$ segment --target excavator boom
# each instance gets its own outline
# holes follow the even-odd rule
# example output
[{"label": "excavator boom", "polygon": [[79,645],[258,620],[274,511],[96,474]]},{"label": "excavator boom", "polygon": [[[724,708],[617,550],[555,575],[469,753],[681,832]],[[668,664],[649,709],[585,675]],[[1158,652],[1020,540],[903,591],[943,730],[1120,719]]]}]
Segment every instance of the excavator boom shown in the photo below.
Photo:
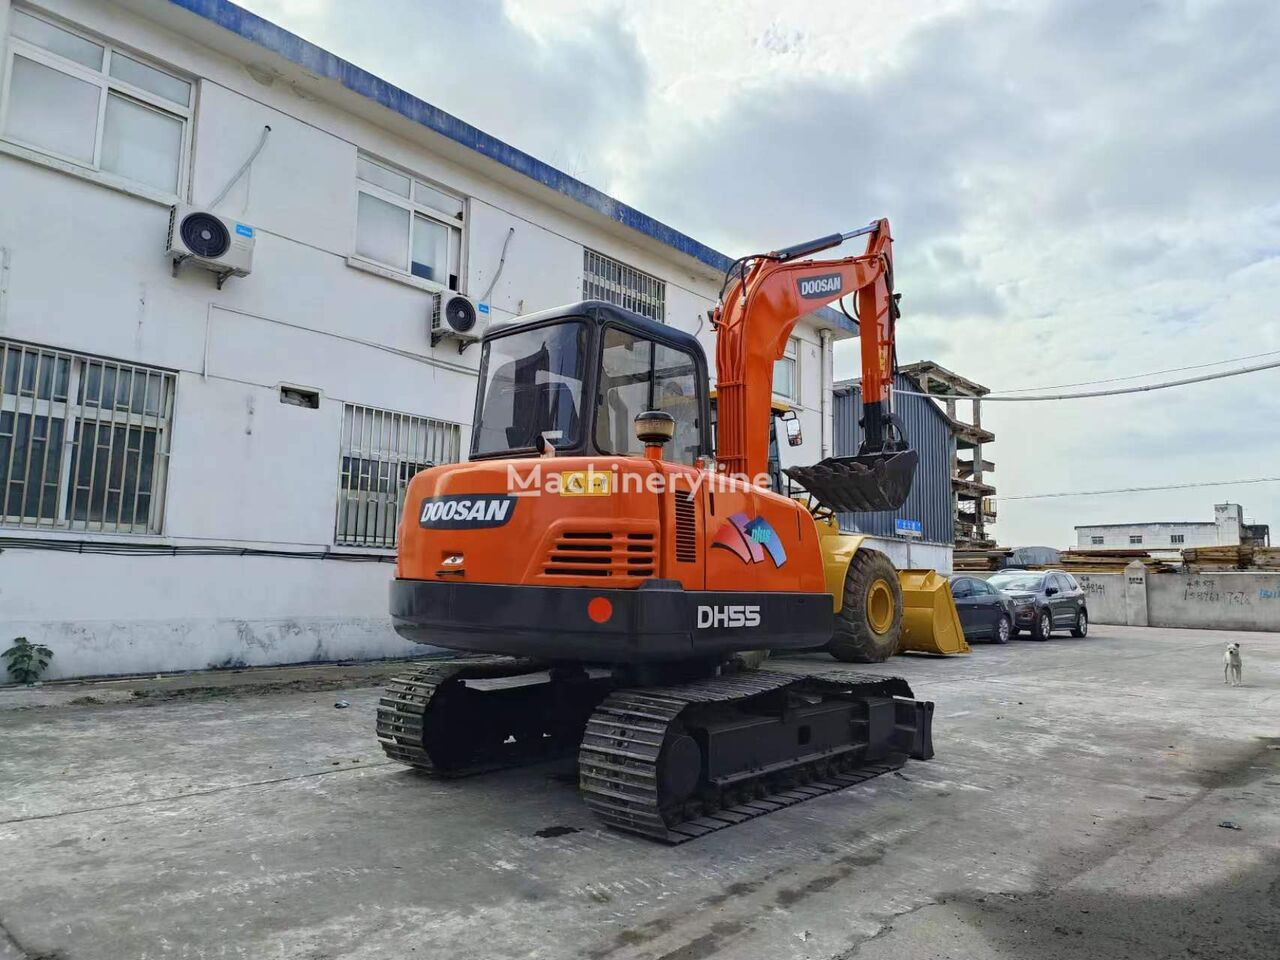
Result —
[{"label": "excavator boom", "polygon": [[[747,478],[759,477],[767,467],[773,364],[782,357],[788,339],[800,316],[852,294],[856,299],[861,348],[861,383],[864,441],[856,457],[829,458],[814,466],[786,471],[822,504],[836,510],[874,511],[896,509],[906,500],[918,458],[907,446],[891,410],[897,302],[893,289],[892,240],[887,219],[881,219],[855,231],[836,234],[737,261],[727,274],[724,291],[712,317],[717,327],[718,459],[722,471]],[[810,259],[813,255],[860,236],[869,237],[862,255],[826,260]]]}]

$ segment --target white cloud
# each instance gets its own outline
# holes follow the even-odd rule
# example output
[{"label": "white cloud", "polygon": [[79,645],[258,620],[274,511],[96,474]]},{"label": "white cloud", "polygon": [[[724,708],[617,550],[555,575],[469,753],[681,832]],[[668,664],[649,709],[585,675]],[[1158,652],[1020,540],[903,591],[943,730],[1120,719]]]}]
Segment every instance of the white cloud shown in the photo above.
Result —
[{"label": "white cloud", "polygon": [[[656,0],[644,4],[582,0],[344,3],[334,0],[251,0],[250,8],[729,254],[774,247],[886,215],[895,224],[902,360],[933,359],[994,388],[1103,378],[1280,348],[1280,57],[1280,8],[1261,0],[978,2],[767,3],[763,0]],[[983,422],[997,433],[995,482],[1005,495],[1280,474],[1276,371],[1149,395],[1058,404],[989,404]],[[1280,523],[1280,484],[1117,497],[1007,502],[996,528],[1003,543],[1068,543],[1075,522],[1209,518],[1213,501],[1238,498],[1257,521]],[[852,375],[857,351],[840,348],[838,376]]]}]

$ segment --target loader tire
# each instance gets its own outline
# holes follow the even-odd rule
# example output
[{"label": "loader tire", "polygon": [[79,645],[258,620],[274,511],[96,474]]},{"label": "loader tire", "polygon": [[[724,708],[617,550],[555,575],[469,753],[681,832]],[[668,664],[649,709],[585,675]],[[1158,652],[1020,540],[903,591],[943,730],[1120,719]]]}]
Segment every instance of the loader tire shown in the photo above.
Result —
[{"label": "loader tire", "polygon": [[860,549],[854,554],[846,573],[842,609],[836,614],[833,635],[826,650],[842,662],[868,663],[885,661],[897,652],[902,632],[903,608],[902,591],[895,568],[886,555],[874,550]]}]

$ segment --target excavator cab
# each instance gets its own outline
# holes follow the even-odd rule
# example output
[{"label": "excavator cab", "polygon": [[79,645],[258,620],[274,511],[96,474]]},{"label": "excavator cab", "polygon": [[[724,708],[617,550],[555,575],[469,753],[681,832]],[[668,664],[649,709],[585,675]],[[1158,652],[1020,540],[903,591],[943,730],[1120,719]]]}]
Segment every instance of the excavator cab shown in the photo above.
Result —
[{"label": "excavator cab", "polygon": [[601,302],[588,301],[523,319],[508,332],[498,327],[484,340],[471,460],[554,454],[558,456],[644,456],[644,447],[635,434],[634,418],[646,411],[658,409],[674,419],[674,436],[664,451],[664,460],[692,466],[699,457],[710,453],[707,363],[699,343],[688,334]]}]

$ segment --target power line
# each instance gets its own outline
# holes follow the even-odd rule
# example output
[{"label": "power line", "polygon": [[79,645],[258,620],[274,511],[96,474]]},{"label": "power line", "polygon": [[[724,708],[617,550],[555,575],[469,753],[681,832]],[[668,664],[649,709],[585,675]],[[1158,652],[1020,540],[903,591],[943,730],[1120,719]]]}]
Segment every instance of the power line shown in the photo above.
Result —
[{"label": "power line", "polygon": [[1120,488],[1102,490],[1062,492],[1028,495],[1004,496],[995,496],[991,498],[1000,501],[1024,500],[1086,496],[1170,490],[1231,485],[1239,485],[1275,482],[1280,482],[1280,477],[1263,477],[1236,480],[1195,482],[1189,483]]},{"label": "power line", "polygon": [[1019,393],[1042,390],[1058,389],[1111,383],[1190,370],[1255,359],[1280,354],[1280,350],[1275,350],[1221,360],[1116,377],[1096,380],[1021,388],[1011,388],[992,392],[996,394]]},{"label": "power line", "polygon": [[983,402],[1029,402],[1089,398],[1139,393],[1232,377],[1280,367],[1280,360],[1264,364],[1195,377],[1147,385],[1142,385],[1117,389],[1063,394],[1052,394],[1036,396],[980,396],[957,394],[933,394],[916,391],[896,390],[900,394],[928,397],[944,400],[979,400]]}]

